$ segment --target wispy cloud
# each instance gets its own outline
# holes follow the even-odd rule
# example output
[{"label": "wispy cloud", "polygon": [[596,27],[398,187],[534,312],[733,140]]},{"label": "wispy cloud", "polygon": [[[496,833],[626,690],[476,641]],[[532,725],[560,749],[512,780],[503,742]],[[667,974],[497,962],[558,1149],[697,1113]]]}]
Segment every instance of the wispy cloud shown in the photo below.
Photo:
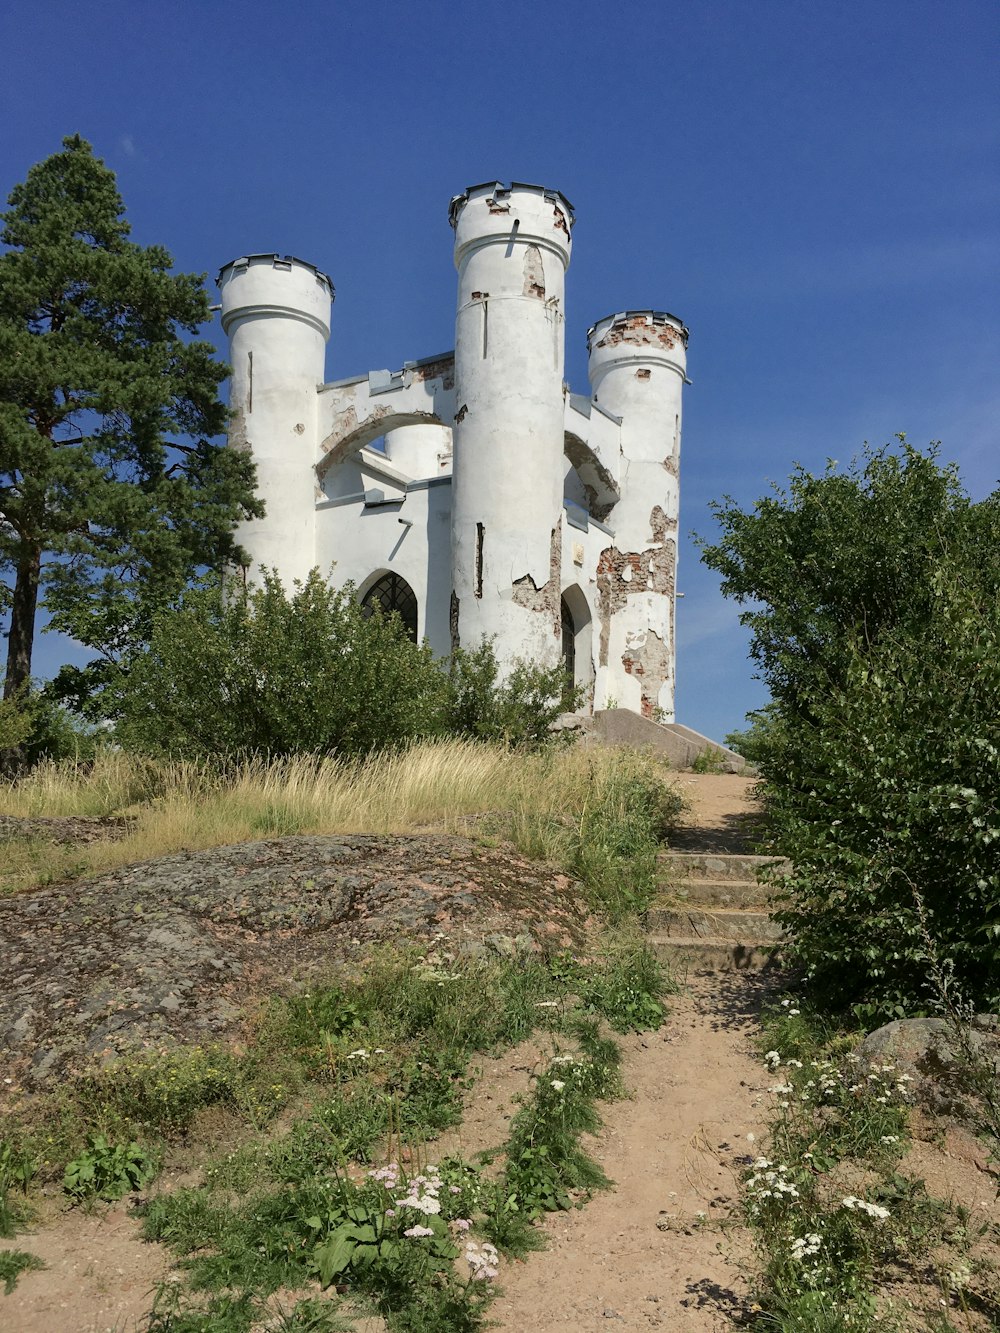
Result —
[{"label": "wispy cloud", "polygon": [[126,156],[131,157],[137,156],[137,149],[132,135],[124,135],[120,137],[119,144],[120,149]]},{"label": "wispy cloud", "polygon": [[739,651],[745,644],[747,637],[746,632],[739,623],[740,607],[733,602],[723,600],[717,592],[713,598],[703,601],[685,598],[678,606],[677,617],[677,638],[678,650],[682,653],[687,652],[702,644],[721,638],[727,639],[727,650]]}]

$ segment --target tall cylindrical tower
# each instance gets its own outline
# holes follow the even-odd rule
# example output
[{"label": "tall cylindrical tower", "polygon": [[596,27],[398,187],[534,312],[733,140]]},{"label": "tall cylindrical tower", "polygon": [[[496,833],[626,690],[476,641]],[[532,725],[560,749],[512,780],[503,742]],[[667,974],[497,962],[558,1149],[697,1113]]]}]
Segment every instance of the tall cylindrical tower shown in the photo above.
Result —
[{"label": "tall cylindrical tower", "polygon": [[262,566],[276,570],[286,586],[306,576],[315,563],[315,464],[318,447],[318,387],[324,380],[325,346],[330,334],[330,308],[335,293],[329,278],[313,266],[296,258],[262,254],[241,257],[223,267],[217,279],[222,295],[222,324],[230,343],[231,378],[229,447],[250,451],[257,467],[257,492],[266,506],[266,518],[243,524],[236,535],[251,557],[250,579]]},{"label": "tall cylindrical tower", "polygon": [[599,598],[606,625],[603,637],[606,696],[649,717],[673,721],[675,668],[674,617],[679,507],[679,464],[682,390],[686,379],[687,328],[673,315],[655,311],[626,311],[602,319],[588,331],[589,375],[595,402],[621,419],[621,498],[611,515],[616,545],[603,551],[598,572]]},{"label": "tall cylindrical tower", "polygon": [[564,279],[571,252],[572,207],[558,192],[533,185],[489,183],[471,187],[451,201],[450,218],[456,234],[455,261],[459,276],[455,353],[455,401],[451,620],[453,645],[473,646],[493,636],[501,668],[520,658],[555,666],[561,654],[560,572],[564,422]]}]

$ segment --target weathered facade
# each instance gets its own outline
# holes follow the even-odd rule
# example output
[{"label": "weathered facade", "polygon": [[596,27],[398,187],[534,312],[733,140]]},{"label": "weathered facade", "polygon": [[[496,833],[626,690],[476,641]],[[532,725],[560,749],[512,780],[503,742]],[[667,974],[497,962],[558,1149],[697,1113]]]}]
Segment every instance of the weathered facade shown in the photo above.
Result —
[{"label": "weathered facade", "polygon": [[572,394],[564,381],[564,283],[572,249],[573,209],[557,190],[488,181],[451,200],[458,285],[455,351],[383,370],[324,383],[333,289],[327,276],[303,260],[260,254],[235,259],[221,270],[222,315],[232,366],[230,446],[252,450],[267,514],[239,533],[254,568],[273,567],[288,585],[317,565],[339,583],[353,581],[361,598],[397,608],[412,631],[442,654],[492,638],[502,664],[525,658],[553,665],[562,658],[586,691],[588,708],[623,707],[666,722],[674,717],[674,616],[681,411],[688,332],[679,318],[657,311],[627,311],[600,319],[588,332],[590,395]]}]

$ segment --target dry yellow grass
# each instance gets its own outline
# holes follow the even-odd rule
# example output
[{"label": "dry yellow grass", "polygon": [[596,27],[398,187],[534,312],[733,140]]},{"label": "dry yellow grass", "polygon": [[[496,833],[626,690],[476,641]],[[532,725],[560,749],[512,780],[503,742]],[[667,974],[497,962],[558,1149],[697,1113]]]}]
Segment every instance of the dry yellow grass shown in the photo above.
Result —
[{"label": "dry yellow grass", "polygon": [[454,829],[467,817],[494,811],[505,834],[531,855],[559,861],[592,792],[627,762],[646,765],[654,761],[601,749],[566,748],[535,755],[472,741],[451,740],[423,744],[356,763],[302,756],[276,761],[246,761],[221,773],[191,763],[158,763],[117,753],[103,754],[90,766],[43,764],[20,781],[0,786],[0,813],[22,817],[129,815],[136,821],[124,838],[67,847],[37,841],[10,843],[2,880],[7,891],[174,853],[291,833],[403,833],[426,828]]}]

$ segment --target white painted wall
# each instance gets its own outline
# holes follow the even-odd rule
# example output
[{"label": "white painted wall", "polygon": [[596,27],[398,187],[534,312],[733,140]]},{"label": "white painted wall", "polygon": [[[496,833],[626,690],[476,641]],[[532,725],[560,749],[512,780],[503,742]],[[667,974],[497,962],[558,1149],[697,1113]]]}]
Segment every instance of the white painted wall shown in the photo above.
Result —
[{"label": "white painted wall", "polygon": [[230,404],[234,414],[229,433],[230,447],[249,449],[257,466],[257,490],[266,505],[266,517],[243,524],[236,535],[252,558],[249,578],[263,566],[276,569],[286,586],[305,577],[315,563],[315,479],[313,468],[318,439],[318,387],[324,379],[325,345],[330,333],[330,308],[334,293],[328,278],[311,265],[270,255],[255,255],[235,260],[222,269],[218,281],[222,295],[222,324],[230,342],[231,381]]},{"label": "white painted wall", "polygon": [[444,656],[451,650],[448,626],[448,601],[450,589],[450,484],[445,481],[396,494],[397,500],[367,509],[362,499],[322,504],[316,515],[316,562],[338,587],[351,580],[361,593],[380,575],[392,571],[407,580],[418,600],[418,638],[428,638],[435,653]]},{"label": "white painted wall", "polygon": [[387,431],[385,435],[385,448],[388,459],[395,466],[415,480],[451,474],[452,460],[452,432],[450,428],[440,425],[415,425]]}]

